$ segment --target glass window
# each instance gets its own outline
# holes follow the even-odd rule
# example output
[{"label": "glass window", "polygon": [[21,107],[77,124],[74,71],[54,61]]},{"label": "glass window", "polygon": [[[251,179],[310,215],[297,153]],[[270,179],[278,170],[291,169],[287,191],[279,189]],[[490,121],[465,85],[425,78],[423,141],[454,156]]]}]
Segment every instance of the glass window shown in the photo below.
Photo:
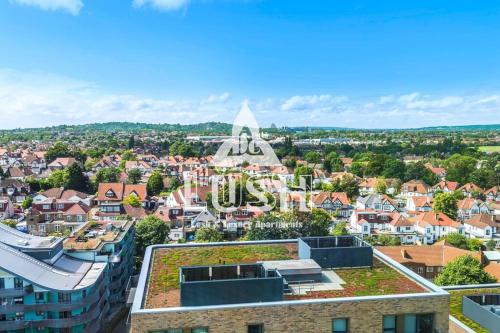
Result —
[{"label": "glass window", "polygon": [[199,327],[197,328],[193,328],[191,329],[191,333],[208,333],[208,328],[204,327]]},{"label": "glass window", "polygon": [[19,278],[15,277],[17,278],[14,278],[14,288],[19,289],[23,288],[23,280]]},{"label": "glass window", "polygon": [[340,318],[342,319],[333,319],[332,324],[332,332],[335,333],[347,333],[348,331],[348,319],[344,318]]},{"label": "glass window", "polygon": [[396,333],[396,316],[392,315],[388,316],[384,316],[383,319],[383,332],[386,333]]},{"label": "glass window", "polygon": [[4,278],[0,278],[0,289],[4,289],[5,287],[5,282]]},{"label": "glass window", "polygon": [[248,325],[248,329],[247,332],[250,333],[263,333],[264,331],[264,325],[262,324],[250,324],[252,325]]}]

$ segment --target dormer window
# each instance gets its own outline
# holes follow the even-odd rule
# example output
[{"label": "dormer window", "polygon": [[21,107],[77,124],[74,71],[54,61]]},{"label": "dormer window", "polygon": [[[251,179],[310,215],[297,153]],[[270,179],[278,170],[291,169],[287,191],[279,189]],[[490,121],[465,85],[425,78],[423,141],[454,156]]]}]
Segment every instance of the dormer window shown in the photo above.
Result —
[{"label": "dormer window", "polygon": [[137,197],[139,197],[136,191],[132,191],[129,195]]},{"label": "dormer window", "polygon": [[106,197],[111,198],[116,197],[116,194],[111,189],[109,190],[105,193],[105,195]]}]

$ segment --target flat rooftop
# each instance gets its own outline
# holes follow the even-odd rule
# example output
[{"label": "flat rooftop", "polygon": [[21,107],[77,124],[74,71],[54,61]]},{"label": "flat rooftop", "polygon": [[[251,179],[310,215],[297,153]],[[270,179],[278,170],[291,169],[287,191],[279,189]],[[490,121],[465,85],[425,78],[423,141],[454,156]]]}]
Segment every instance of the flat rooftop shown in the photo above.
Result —
[{"label": "flat rooftop", "polygon": [[35,236],[28,234],[22,232],[16,229],[10,227],[0,222],[0,242],[8,245],[14,247],[21,249],[35,249],[39,250],[44,249],[51,249],[58,245],[62,240],[62,238],[54,237],[43,237]]},{"label": "flat rooftop", "polygon": [[450,315],[454,316],[458,320],[472,329],[477,333],[489,333],[490,331],[483,327],[479,324],[471,319],[465,316],[462,312],[462,306],[463,296],[477,295],[490,294],[500,294],[500,287],[496,287],[494,288],[481,288],[469,289],[471,288],[452,290],[447,290],[450,294]]},{"label": "flat rooftop", "polygon": [[90,221],[72,236],[67,238],[64,242],[64,249],[69,250],[95,250],[103,243],[108,242],[112,242],[119,239],[130,227],[133,223],[133,221],[121,220],[115,221]]},{"label": "flat rooftop", "polygon": [[[141,308],[146,309],[175,308],[180,306],[179,271],[181,267],[192,266],[221,265],[265,262],[270,261],[298,260],[298,240],[284,241],[217,243],[196,243],[177,245],[159,245],[151,248],[150,256],[145,258],[142,275],[147,271],[147,278],[142,296]],[[306,292],[285,294],[285,300],[293,300],[364,296],[392,295],[399,294],[425,293],[431,291],[409,276],[374,257],[373,267],[345,269],[322,270],[328,281],[321,284],[321,288],[312,288]],[[328,290],[330,285],[335,287]]]}]

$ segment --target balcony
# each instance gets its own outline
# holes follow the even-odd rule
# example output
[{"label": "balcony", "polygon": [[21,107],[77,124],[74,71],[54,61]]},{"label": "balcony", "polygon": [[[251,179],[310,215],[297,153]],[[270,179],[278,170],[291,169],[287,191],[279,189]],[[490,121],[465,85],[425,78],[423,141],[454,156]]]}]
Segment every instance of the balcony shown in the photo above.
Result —
[{"label": "balcony", "polygon": [[109,295],[108,291],[102,293],[101,298],[98,303],[91,307],[89,311],[80,315],[74,316],[70,318],[47,319],[37,320],[22,320],[0,321],[0,330],[1,332],[13,330],[18,330],[30,327],[64,328],[68,328],[83,324],[89,324],[93,322],[103,314],[109,310],[109,305],[106,301]]}]

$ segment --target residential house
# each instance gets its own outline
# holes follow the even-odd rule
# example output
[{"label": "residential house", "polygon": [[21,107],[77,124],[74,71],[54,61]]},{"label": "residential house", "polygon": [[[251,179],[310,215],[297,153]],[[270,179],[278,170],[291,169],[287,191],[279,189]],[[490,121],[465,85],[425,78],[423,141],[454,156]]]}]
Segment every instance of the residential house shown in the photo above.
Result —
[{"label": "residential house", "polygon": [[212,186],[195,186],[187,188],[180,188],[169,195],[166,202],[166,207],[178,207],[201,206],[207,206],[207,194],[212,192]]},{"label": "residential house", "polygon": [[433,194],[434,193],[440,191],[446,193],[450,193],[456,191],[459,187],[459,186],[458,182],[455,182],[443,180],[441,181],[433,186],[432,186],[431,190]]},{"label": "residential house", "polygon": [[85,193],[79,191],[73,190],[66,190],[62,187],[60,188],[52,188],[42,192],[40,192],[33,197],[33,203],[40,203],[45,201],[49,199],[59,199],[65,201],[76,203],[81,202],[88,206],[92,208],[95,195],[89,195]]},{"label": "residential house", "polygon": [[[392,235],[396,236],[411,235],[415,233],[411,228],[407,230],[401,227],[406,226],[405,218],[398,211],[389,212],[377,211],[370,208],[365,209],[355,209],[350,218],[350,225],[352,230],[356,233],[360,233],[365,236],[384,234]],[[403,237],[404,241],[408,238]]]},{"label": "residential house", "polygon": [[351,215],[353,211],[354,207],[350,203],[346,193],[344,192],[321,192],[312,195],[311,200],[315,208],[320,208],[325,210],[331,213],[336,213],[338,218],[348,219]]},{"label": "residential house", "polygon": [[27,197],[30,193],[30,187],[28,184],[16,179],[4,179],[0,181],[0,196],[8,196],[14,204],[21,204]]},{"label": "residential house", "polygon": [[371,209],[379,211],[388,212],[398,211],[398,206],[395,200],[384,194],[373,194],[363,197],[358,197],[356,203],[356,208],[363,209]]},{"label": "residential house", "polygon": [[282,165],[283,166],[279,166],[272,168],[270,174],[273,176],[278,176],[278,177],[282,182],[286,184],[291,183],[294,181],[294,173],[293,169]]},{"label": "residential house", "polygon": [[348,171],[351,167],[354,159],[346,157],[341,157],[340,159],[344,168],[344,171]]},{"label": "residential house", "polygon": [[219,178],[223,177],[218,175],[217,174],[214,170],[207,167],[199,167],[195,169],[190,171],[188,175],[187,180],[194,182],[198,185],[201,186],[207,186],[213,183],[213,182],[217,182]]},{"label": "residential house", "polygon": [[434,174],[442,180],[444,180],[446,177],[446,169],[441,167],[435,167],[431,165],[433,164],[427,163],[424,165]]},{"label": "residential house", "polygon": [[97,203],[99,207],[98,218],[101,220],[114,220],[120,215],[125,213],[123,202],[123,200],[129,196],[136,196],[141,203],[142,207],[149,210],[149,198],[147,195],[146,185],[141,184],[137,185],[133,185],[120,183],[100,183],[98,190]]},{"label": "residential house", "polygon": [[126,161],[125,164],[125,171],[127,174],[132,170],[136,169],[140,170],[140,171],[143,176],[148,175],[152,173],[154,169],[153,168],[150,164],[144,161]]},{"label": "residential house", "polygon": [[431,244],[440,238],[445,236],[451,233],[463,233],[463,226],[459,222],[455,221],[444,214],[440,212],[439,213],[433,212],[422,212],[417,215],[414,219],[415,229],[420,236],[422,244]]},{"label": "residential house", "polygon": [[75,158],[71,157],[59,157],[55,159],[55,160],[48,164],[48,168],[52,171],[58,170],[62,170],[76,163],[78,163],[81,167],[81,165]]},{"label": "residential house", "polygon": [[467,197],[462,200],[458,201],[457,205],[458,207],[458,217],[460,221],[468,220],[469,219],[476,215],[483,214],[490,214],[490,210],[488,204],[478,199],[476,199],[469,197]]},{"label": "residential house", "polygon": [[399,189],[396,188],[397,181],[394,179],[388,179],[368,178],[364,178],[359,184],[359,190],[361,195],[373,194],[376,193],[376,188],[379,181],[385,181],[386,187],[386,193],[391,195],[397,192]]},{"label": "residential house", "polygon": [[419,213],[420,212],[428,212],[432,211],[433,207],[433,198],[425,196],[412,196],[414,197],[409,197],[407,198],[406,209],[408,215],[415,215]]},{"label": "residential house", "polygon": [[412,196],[427,196],[432,192],[430,186],[425,183],[424,181],[418,180],[413,180],[403,184],[402,189],[401,195],[405,197]]},{"label": "residential house", "polygon": [[469,235],[474,238],[483,238],[490,239],[494,237],[500,230],[500,222],[497,220],[495,215],[491,215],[482,213],[472,217],[464,222],[465,233]]},{"label": "residential house", "polygon": [[51,198],[39,203],[33,203],[26,216],[26,221],[28,230],[31,234],[39,236],[45,236],[56,232],[64,234],[69,234],[81,228],[89,219],[90,207],[81,202],[72,202],[60,199]]},{"label": "residential house", "polygon": [[429,245],[401,246],[384,246],[376,247],[379,251],[423,277],[427,279],[432,280],[440,273],[445,265],[458,257],[466,255],[471,255],[481,261],[481,254],[478,252],[474,252],[457,248],[449,245],[444,242],[440,242],[431,246]]},{"label": "residential house", "polygon": [[500,202],[500,186],[496,186],[489,189],[484,192],[487,201],[493,201]]},{"label": "residential house", "polygon": [[10,219],[14,214],[14,209],[13,204],[9,197],[0,197],[0,221],[7,220],[5,219]]},{"label": "residential house", "polygon": [[473,183],[469,182],[471,183],[467,183],[459,188],[458,190],[462,192],[464,196],[469,197],[476,193],[481,193],[485,191],[477,185]]}]

